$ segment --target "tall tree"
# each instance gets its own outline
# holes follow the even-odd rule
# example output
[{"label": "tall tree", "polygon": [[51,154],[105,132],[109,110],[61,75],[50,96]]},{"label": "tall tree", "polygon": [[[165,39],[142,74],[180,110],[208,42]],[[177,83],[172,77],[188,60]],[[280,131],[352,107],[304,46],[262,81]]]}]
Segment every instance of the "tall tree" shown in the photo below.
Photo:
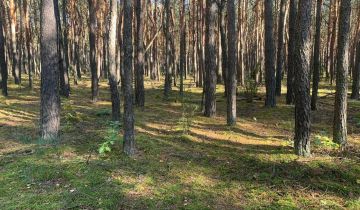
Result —
[{"label": "tall tree", "polygon": [[286,0],[281,0],[280,5],[280,11],[278,23],[278,35],[277,42],[278,40],[277,51],[277,56],[276,75],[276,94],[277,96],[281,96],[281,90],[282,84],[281,86],[282,80],[282,75],[284,60],[284,32],[285,22],[286,4]]},{"label": "tall tree", "polygon": [[183,95],[184,87],[183,82],[184,84],[183,78],[184,80],[184,72],[186,72],[186,32],[185,13],[185,9],[186,5],[185,4],[185,0],[182,0],[182,6],[180,14],[180,95]]},{"label": "tall tree", "polygon": [[33,80],[32,75],[33,69],[31,63],[32,57],[34,56],[32,53],[31,45],[32,39],[30,24],[30,14],[29,16],[30,11],[29,11],[30,9],[28,0],[23,0],[24,13],[25,19],[25,29],[26,45],[27,55],[28,73],[29,83],[29,87],[32,88],[33,84]]},{"label": "tall tree", "polygon": [[[68,0],[63,0],[62,3],[63,30],[62,36],[63,46],[62,52],[63,50],[63,72],[60,73],[63,75],[60,75],[61,80],[63,80],[63,84],[64,83],[61,91],[63,92],[63,95],[68,96],[69,96],[70,92],[69,73],[69,64],[68,45],[68,27],[67,14],[67,10]],[[77,51],[80,49],[76,49]]]},{"label": "tall tree", "polygon": [[275,107],[276,105],[275,89],[276,84],[275,77],[275,67],[274,63],[275,53],[275,49],[273,35],[273,0],[265,0],[264,15],[265,13],[265,66],[266,72],[265,77],[266,89],[266,93],[265,106],[268,107]]},{"label": "tall tree", "polygon": [[144,22],[146,7],[146,0],[136,0],[136,29],[137,27],[136,34],[136,40],[135,38],[136,45],[136,49],[135,76],[136,80],[135,85],[135,104],[141,107],[144,107],[145,101],[144,80],[144,61],[145,63],[144,54],[144,46],[143,42],[144,30]]},{"label": "tall tree", "polygon": [[135,145],[134,122],[133,99],[133,89],[132,85],[133,81],[133,71],[132,73],[133,61],[132,31],[133,17],[133,0],[124,0],[124,10],[123,8],[124,16],[123,36],[124,58],[124,78],[123,82],[124,96],[124,145],[123,149],[126,154],[132,156],[135,152]]},{"label": "tall tree", "polygon": [[300,0],[299,3],[298,16],[297,20],[295,62],[295,128],[295,132],[294,145],[296,154],[302,156],[310,156],[310,126],[311,122],[310,116],[311,112],[310,107],[310,68],[311,46],[310,30],[311,26],[311,18],[312,0]]},{"label": "tall tree", "polygon": [[228,50],[227,46],[226,33],[225,29],[226,27],[225,8],[225,0],[221,0],[218,5],[219,5],[219,20],[220,40],[220,44],[219,48],[221,52],[221,62],[221,66],[218,67],[222,69],[222,74],[224,82],[225,90],[225,96],[227,96],[228,84],[227,78],[228,70],[228,66],[227,62],[228,58]]},{"label": "tall tree", "polygon": [[21,82],[21,72],[19,66],[20,65],[19,60],[19,54],[17,50],[18,49],[18,45],[16,37],[17,32],[16,27],[17,20],[16,13],[16,5],[14,2],[14,0],[9,0],[9,15],[10,19],[11,39],[11,44],[12,68],[12,72],[15,82],[15,84],[20,84]]},{"label": "tall tree", "polygon": [[171,47],[170,38],[171,40],[170,27],[171,14],[170,5],[170,0],[164,0],[164,16],[163,18],[164,22],[164,26],[165,46],[165,77],[164,94],[165,98],[168,98],[171,90],[171,82],[172,84],[171,77],[171,71],[172,73],[171,66]]},{"label": "tall tree", "polygon": [[216,27],[217,5],[216,0],[206,0],[205,35],[205,65],[206,73],[205,75],[206,81],[204,89],[205,91],[205,110],[204,115],[208,117],[213,117],[216,113],[216,99],[215,95],[216,91],[216,50],[215,43]]},{"label": "tall tree", "polygon": [[40,42],[41,46],[41,98],[40,121],[41,138],[48,142],[52,142],[58,138],[60,123],[60,108],[59,85],[58,83],[59,79],[58,57],[57,42],[58,35],[55,11],[55,5],[59,2],[56,0],[42,0],[41,9],[41,38]]},{"label": "tall tree", "polygon": [[117,0],[111,0],[110,23],[109,44],[109,81],[111,93],[112,109],[112,120],[115,121],[120,121],[120,100],[117,82],[116,59],[116,48],[117,26],[117,22],[118,12],[117,14],[118,7],[117,9],[118,4]]},{"label": "tall tree", "polygon": [[288,55],[288,65],[287,84],[287,88],[286,103],[289,104],[293,104],[294,102],[294,77],[295,71],[294,73],[295,65],[295,60],[296,34],[296,30],[297,10],[298,0],[290,0],[289,13],[289,28]]},{"label": "tall tree", "polygon": [[[1,83],[2,93],[4,96],[8,96],[8,86],[7,88],[8,73],[7,64],[5,58],[5,40],[3,32],[3,18],[1,14],[0,16],[0,59],[1,77]],[[3,2],[0,2],[0,11],[4,11],[2,9],[4,5],[3,6]]]},{"label": "tall tree", "polygon": [[360,81],[360,40],[359,38],[357,42],[356,53],[356,57],[355,66],[353,69],[353,78],[352,91],[351,98],[354,99],[359,99]]},{"label": "tall tree", "polygon": [[351,0],[342,0],[340,3],[339,26],[338,29],[337,55],[336,62],[337,62],[336,69],[336,89],[334,111],[333,137],[333,140],[343,146],[347,143],[347,94],[348,86],[347,82],[349,62],[348,60],[349,48],[350,19],[351,9]]},{"label": "tall tree", "polygon": [[311,107],[312,111],[317,109],[317,101],[319,84],[320,76],[320,66],[321,68],[320,57],[321,37],[321,22],[322,0],[317,0],[316,21],[316,31],[315,38],[313,63],[314,67],[313,72],[313,86],[312,90]]},{"label": "tall tree", "polygon": [[90,23],[89,28],[89,37],[90,55],[90,59],[91,79],[92,101],[95,102],[97,101],[98,93],[99,92],[98,87],[98,74],[97,70],[96,51],[96,21],[96,10],[97,0],[88,0],[89,8],[89,19]]},{"label": "tall tree", "polygon": [[227,36],[228,40],[228,73],[227,77],[228,81],[227,80],[228,85],[227,100],[227,123],[228,125],[232,125],[236,124],[236,91],[237,87],[236,74],[236,44],[237,38],[235,20],[235,9],[234,0],[228,0],[227,5],[227,12],[228,32]]}]

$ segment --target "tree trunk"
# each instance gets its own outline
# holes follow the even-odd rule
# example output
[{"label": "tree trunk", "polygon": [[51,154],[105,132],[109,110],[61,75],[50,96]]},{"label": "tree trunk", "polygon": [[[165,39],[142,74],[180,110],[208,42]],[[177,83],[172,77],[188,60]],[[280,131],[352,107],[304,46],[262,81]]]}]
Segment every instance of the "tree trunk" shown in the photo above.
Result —
[{"label": "tree trunk", "polygon": [[146,7],[146,0],[136,0],[136,19],[137,17],[136,25],[137,23],[136,38],[135,40],[136,44],[136,52],[135,73],[136,84],[135,89],[135,101],[136,105],[140,107],[144,107],[145,101],[144,80],[144,46],[143,42],[144,34],[144,22]]},{"label": "tree trunk", "polygon": [[311,43],[310,33],[311,23],[311,16],[312,0],[300,0],[299,5],[296,35],[295,70],[295,136],[294,141],[295,153],[300,156],[310,156],[310,124],[311,126],[310,117],[311,112],[310,107],[310,73]]},{"label": "tree trunk", "polygon": [[89,37],[90,55],[90,59],[91,79],[92,100],[92,101],[95,102],[97,101],[98,93],[98,77],[96,59],[96,8],[97,0],[88,0],[89,6],[89,10],[90,18],[89,16],[90,21],[89,30]]},{"label": "tree trunk", "polygon": [[17,48],[16,29],[16,24],[17,20],[16,15],[16,6],[14,2],[14,0],[9,0],[9,10],[10,8],[9,15],[10,19],[11,39],[11,45],[12,69],[12,73],[14,77],[15,83],[16,84],[20,84],[21,82],[21,72],[19,68],[19,53],[17,52]]},{"label": "tree trunk", "polygon": [[184,78],[184,72],[186,72],[186,32],[185,13],[185,9],[186,5],[185,4],[185,0],[182,0],[182,7],[180,17],[180,73],[180,95],[183,95],[184,88],[183,82]]},{"label": "tree trunk", "polygon": [[165,98],[168,98],[171,90],[171,85],[172,81],[171,76],[171,53],[172,55],[171,49],[171,45],[170,41],[171,37],[170,30],[170,20],[171,16],[170,5],[170,0],[164,0],[165,7],[164,10],[164,21],[165,21],[164,25],[165,43],[165,54],[166,59],[165,64],[165,81],[164,94]]},{"label": "tree trunk", "polygon": [[230,125],[235,125],[236,123],[236,90],[237,86],[236,75],[236,41],[237,41],[235,21],[235,9],[234,0],[228,0],[227,4],[227,10],[228,32],[227,36],[228,40],[228,59],[229,57],[228,64],[228,78],[227,84],[228,82],[227,104],[227,124]]},{"label": "tree trunk", "polygon": [[124,58],[124,85],[123,83],[124,91],[124,144],[123,149],[126,154],[130,156],[135,154],[134,118],[133,103],[133,86],[132,88],[133,80],[133,74],[132,70],[133,62],[133,56],[132,35],[133,9],[133,5],[132,0],[124,0],[124,19],[123,36]]},{"label": "tree trunk", "polygon": [[296,40],[295,36],[296,38],[297,12],[298,0],[290,0],[289,13],[289,28],[288,55],[288,67],[287,84],[287,88],[286,103],[289,104],[293,104],[294,102],[294,77],[295,71],[294,73],[295,67],[295,60]]},{"label": "tree trunk", "polygon": [[278,24],[278,40],[277,57],[276,76],[276,94],[277,96],[281,96],[281,90],[282,84],[281,86],[282,80],[282,74],[284,62],[284,32],[285,22],[286,4],[286,0],[281,0],[280,7],[280,14]]},{"label": "tree trunk", "polygon": [[227,96],[228,86],[227,73],[228,75],[228,57],[227,52],[228,54],[228,49],[226,39],[226,34],[225,29],[226,25],[225,14],[224,7],[225,9],[225,1],[223,0],[221,0],[221,2],[219,5],[219,17],[220,33],[221,41],[220,45],[221,51],[221,64],[222,74],[224,82],[225,90],[225,96]]},{"label": "tree trunk", "polygon": [[273,35],[273,0],[265,0],[265,12],[264,10],[265,18],[265,65],[266,73],[265,77],[266,89],[266,93],[265,106],[268,107],[275,107],[276,105],[275,88],[276,84],[275,77],[275,64],[274,66],[275,51]]},{"label": "tree trunk", "polygon": [[33,69],[31,64],[32,62],[32,58],[33,56],[31,48],[31,37],[32,37],[31,33],[29,11],[30,7],[29,6],[28,0],[24,0],[24,5],[25,25],[26,43],[27,56],[28,70],[29,86],[32,90],[33,85],[33,81],[32,74],[34,69]]},{"label": "tree trunk", "polygon": [[111,0],[110,22],[109,47],[109,81],[111,94],[112,108],[112,120],[115,121],[120,121],[120,100],[117,82],[116,61],[116,52],[117,22],[117,4],[118,6],[117,0]]},{"label": "tree trunk", "polygon": [[[5,58],[5,41],[3,31],[3,19],[1,14],[0,16],[0,59],[1,77],[1,83],[2,93],[4,96],[8,96],[8,86],[7,88],[8,73],[7,64]],[[0,11],[2,12],[3,11],[1,8],[3,8],[3,2],[0,2]]]},{"label": "tree trunk", "polygon": [[315,36],[314,53],[314,57],[313,82],[312,96],[311,103],[311,107],[312,111],[317,109],[317,104],[318,92],[320,76],[320,70],[321,66],[320,59],[321,36],[321,20],[322,0],[317,0],[316,21],[316,32]]},{"label": "tree trunk", "polygon": [[342,146],[346,145],[347,141],[347,94],[348,86],[347,82],[348,74],[349,60],[348,62],[349,46],[350,23],[351,5],[351,0],[342,0],[340,4],[339,24],[338,31],[337,57],[336,60],[337,64],[336,67],[336,89],[334,111],[333,137],[333,141],[342,145]]},{"label": "tree trunk", "polygon": [[58,139],[60,123],[60,106],[59,87],[58,83],[59,79],[59,71],[58,64],[59,66],[57,45],[58,35],[56,18],[55,13],[55,5],[59,2],[56,0],[42,0],[41,9],[41,80],[41,98],[40,121],[41,136],[44,141],[51,143]]},{"label": "tree trunk", "polygon": [[216,0],[206,0],[206,11],[205,46],[205,64],[206,74],[205,76],[206,80],[204,91],[205,89],[205,110],[204,115],[208,117],[213,117],[216,113],[216,99],[215,95],[216,91],[216,49],[215,45],[216,25],[217,7]]},{"label": "tree trunk", "polygon": [[[67,12],[67,1],[69,0],[63,0],[62,4],[63,26],[63,56],[64,62],[63,60],[64,65],[64,69],[63,76],[62,75],[60,76],[64,78],[64,95],[67,95],[67,97],[70,93],[69,71],[69,65],[68,44],[68,23],[66,14]],[[76,51],[80,50],[77,47]]]},{"label": "tree trunk", "polygon": [[360,81],[360,40],[358,40],[357,45],[356,53],[356,57],[355,66],[353,70],[353,78],[352,91],[351,98],[354,99],[359,99]]}]

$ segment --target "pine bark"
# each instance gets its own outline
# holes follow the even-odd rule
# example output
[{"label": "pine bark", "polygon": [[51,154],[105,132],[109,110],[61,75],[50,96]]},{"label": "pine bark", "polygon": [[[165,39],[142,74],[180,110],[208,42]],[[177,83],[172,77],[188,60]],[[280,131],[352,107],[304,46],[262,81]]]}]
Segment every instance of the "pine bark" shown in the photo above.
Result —
[{"label": "pine bark", "polygon": [[[5,40],[3,32],[3,19],[1,14],[0,16],[0,59],[1,77],[1,85],[2,93],[4,96],[8,96],[8,85],[7,87],[8,73],[7,64],[5,58]],[[4,6],[2,2],[0,2],[0,11],[4,11],[1,8]]]},{"label": "pine bark", "polygon": [[170,28],[171,11],[170,10],[170,0],[164,0],[165,7],[164,10],[164,22],[165,20],[164,26],[165,44],[165,77],[164,94],[165,98],[168,98],[171,90],[171,82],[172,84],[171,74],[172,70],[171,65],[171,52],[172,54],[170,39],[171,39]]},{"label": "pine bark", "polygon": [[216,27],[217,5],[215,0],[206,0],[206,10],[205,43],[205,64],[206,74],[205,76],[206,80],[205,89],[204,87],[205,93],[205,110],[204,115],[208,117],[213,117],[216,113],[216,99],[215,95],[216,91],[216,50],[215,43]]},{"label": "pine bark", "polygon": [[111,94],[112,108],[112,120],[115,121],[120,121],[120,100],[117,82],[116,60],[116,48],[117,26],[117,20],[118,16],[117,9],[118,4],[117,0],[111,0],[110,13],[110,22],[109,43],[109,81]]},{"label": "pine bark", "polygon": [[183,95],[184,89],[184,72],[186,72],[186,32],[185,13],[185,9],[186,5],[185,4],[185,0],[182,0],[182,5],[180,17],[180,67],[179,71],[180,75],[180,95]]},{"label": "pine bark", "polygon": [[316,32],[315,36],[314,53],[314,61],[313,59],[314,64],[313,75],[313,86],[312,90],[311,107],[312,110],[317,110],[317,104],[318,92],[320,76],[320,70],[321,66],[320,59],[321,36],[321,22],[322,4],[322,0],[317,0],[316,21]]},{"label": "pine bark", "polygon": [[98,91],[98,75],[97,71],[96,50],[96,8],[97,0],[88,0],[89,6],[89,12],[90,16],[89,19],[90,23],[89,28],[89,37],[90,55],[90,59],[91,79],[92,101],[95,102],[97,101],[99,89]]},{"label": "pine bark", "polygon": [[312,0],[300,0],[299,5],[296,35],[295,68],[295,136],[294,141],[295,153],[300,156],[310,156],[310,129],[311,121],[310,117],[311,113],[310,106],[310,69],[311,47],[310,29],[311,27],[311,16]]},{"label": "pine bark", "polygon": [[359,99],[360,83],[360,40],[358,40],[357,44],[356,55],[355,66],[353,69],[353,78],[352,91],[351,98],[354,99]]},{"label": "pine bark", "polygon": [[290,0],[289,13],[289,28],[288,55],[288,65],[287,84],[287,88],[286,103],[289,104],[293,104],[294,102],[294,77],[295,71],[294,73],[295,65],[295,54],[296,38],[295,40],[296,32],[296,28],[297,10],[298,0]]},{"label": "pine bark", "polygon": [[41,136],[44,141],[50,143],[57,140],[59,135],[60,119],[60,108],[59,85],[58,83],[59,79],[59,66],[57,44],[58,37],[57,24],[55,13],[55,5],[59,2],[56,0],[42,0],[41,9],[41,38],[40,42],[41,46],[41,98],[40,121]]},{"label": "pine bark", "polygon": [[124,0],[124,19],[123,36],[124,58],[124,78],[123,82],[124,94],[124,145],[123,147],[124,153],[130,156],[135,154],[135,145],[134,122],[133,97],[133,74],[132,70],[133,64],[133,47],[132,42],[133,40],[132,35],[133,13],[133,0]]},{"label": "pine bark", "polygon": [[236,123],[236,90],[237,86],[236,75],[236,44],[237,38],[236,34],[235,15],[235,9],[234,0],[228,0],[227,5],[227,12],[228,32],[227,36],[228,44],[228,56],[229,60],[228,61],[228,78],[227,84],[228,82],[227,105],[227,124],[230,125],[235,125]]},{"label": "pine bark", "polygon": [[340,9],[339,20],[337,49],[336,66],[336,89],[334,111],[333,137],[333,141],[343,146],[347,144],[347,94],[348,86],[347,82],[349,62],[348,58],[349,54],[349,44],[350,24],[351,4],[351,0],[342,0],[340,3]]},{"label": "pine bark", "polygon": [[19,53],[17,52],[18,46],[16,35],[17,32],[16,27],[17,20],[16,13],[16,6],[14,2],[14,0],[9,0],[9,15],[10,21],[9,19],[10,24],[11,38],[11,47],[12,67],[12,72],[15,82],[15,84],[20,84],[21,82],[21,72],[19,66],[20,65],[19,60]]},{"label": "pine bark", "polygon": [[135,101],[136,105],[140,107],[144,107],[145,101],[144,80],[144,61],[145,63],[144,54],[144,46],[143,42],[144,32],[144,22],[146,7],[146,1],[144,0],[136,0],[136,30],[136,40],[135,38],[136,46],[136,52],[135,73],[135,80],[136,78],[135,87]]},{"label": "pine bark", "polygon": [[282,78],[282,74],[284,62],[284,32],[285,22],[286,4],[286,0],[281,0],[280,5],[280,11],[278,25],[278,35],[277,56],[276,75],[276,94],[277,96],[281,96]]},{"label": "pine bark", "polygon": [[266,92],[265,106],[268,107],[276,107],[275,87],[276,89],[275,72],[275,67],[274,63],[275,53],[275,49],[273,35],[273,0],[265,0],[265,8],[264,12],[265,16],[265,66],[266,72],[265,76]]}]

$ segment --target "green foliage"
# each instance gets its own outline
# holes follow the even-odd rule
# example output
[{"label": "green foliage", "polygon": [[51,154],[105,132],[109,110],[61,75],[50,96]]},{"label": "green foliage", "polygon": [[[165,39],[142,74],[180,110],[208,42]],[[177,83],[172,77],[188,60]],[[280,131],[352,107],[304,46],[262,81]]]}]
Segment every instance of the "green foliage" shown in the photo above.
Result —
[{"label": "green foliage", "polygon": [[84,120],[85,116],[81,113],[75,110],[74,109],[71,103],[66,103],[63,105],[63,109],[65,113],[64,120],[65,120],[64,127],[64,131],[66,132],[73,131],[74,129],[74,125]]},{"label": "green foliage", "polygon": [[188,134],[189,131],[193,123],[194,117],[198,109],[198,105],[192,103],[186,98],[182,98],[181,102],[182,110],[182,115],[178,122],[178,129],[182,131],[184,135]]},{"label": "green foliage", "polygon": [[258,91],[258,86],[257,82],[253,79],[249,77],[245,80],[244,93],[245,97],[247,102],[250,103],[252,102],[254,97],[257,95]]},{"label": "green foliage", "polygon": [[338,149],[340,147],[339,144],[335,143],[328,137],[326,132],[323,131],[318,135],[315,136],[314,141],[313,143],[314,147],[318,147],[334,149]]},{"label": "green foliage", "polygon": [[114,122],[115,121],[111,121],[109,124],[109,126],[106,132],[106,134],[104,138],[105,141],[101,144],[98,150],[99,154],[103,155],[109,152],[111,152],[111,147],[117,142],[121,140],[119,137],[118,132],[119,132],[120,124],[118,121]]},{"label": "green foliage", "polygon": [[94,114],[99,117],[102,116],[110,116],[111,114],[111,110],[107,109],[101,109],[99,110]]}]

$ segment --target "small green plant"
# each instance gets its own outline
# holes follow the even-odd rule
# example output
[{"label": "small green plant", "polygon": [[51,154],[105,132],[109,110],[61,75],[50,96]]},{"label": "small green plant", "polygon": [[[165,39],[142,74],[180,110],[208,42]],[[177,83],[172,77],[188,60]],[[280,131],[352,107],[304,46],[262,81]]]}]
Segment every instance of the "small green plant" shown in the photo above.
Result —
[{"label": "small green plant", "polygon": [[95,115],[100,117],[101,116],[110,116],[111,114],[111,110],[107,109],[102,109],[98,110],[95,114]]},{"label": "small green plant", "polygon": [[258,91],[258,86],[257,82],[253,79],[252,78],[248,78],[245,80],[245,84],[244,89],[245,87],[244,93],[246,100],[249,103],[253,102],[254,97],[257,95]]},{"label": "small green plant", "polygon": [[198,109],[198,105],[192,103],[187,100],[185,99],[187,98],[183,98],[181,101],[182,107],[182,115],[178,122],[179,131],[180,129],[183,133],[183,134],[187,135],[192,125],[195,114]]},{"label": "small green plant", "polygon": [[109,124],[109,126],[106,132],[106,136],[104,138],[105,141],[101,144],[98,150],[99,154],[102,155],[107,154],[105,153],[111,152],[111,148],[116,142],[121,140],[119,137],[118,132],[120,127],[120,123],[117,121],[111,121]]},{"label": "small green plant", "polygon": [[339,148],[339,144],[333,142],[326,134],[326,132],[321,132],[320,134],[315,136],[314,143],[314,147],[319,147],[335,149]]}]

